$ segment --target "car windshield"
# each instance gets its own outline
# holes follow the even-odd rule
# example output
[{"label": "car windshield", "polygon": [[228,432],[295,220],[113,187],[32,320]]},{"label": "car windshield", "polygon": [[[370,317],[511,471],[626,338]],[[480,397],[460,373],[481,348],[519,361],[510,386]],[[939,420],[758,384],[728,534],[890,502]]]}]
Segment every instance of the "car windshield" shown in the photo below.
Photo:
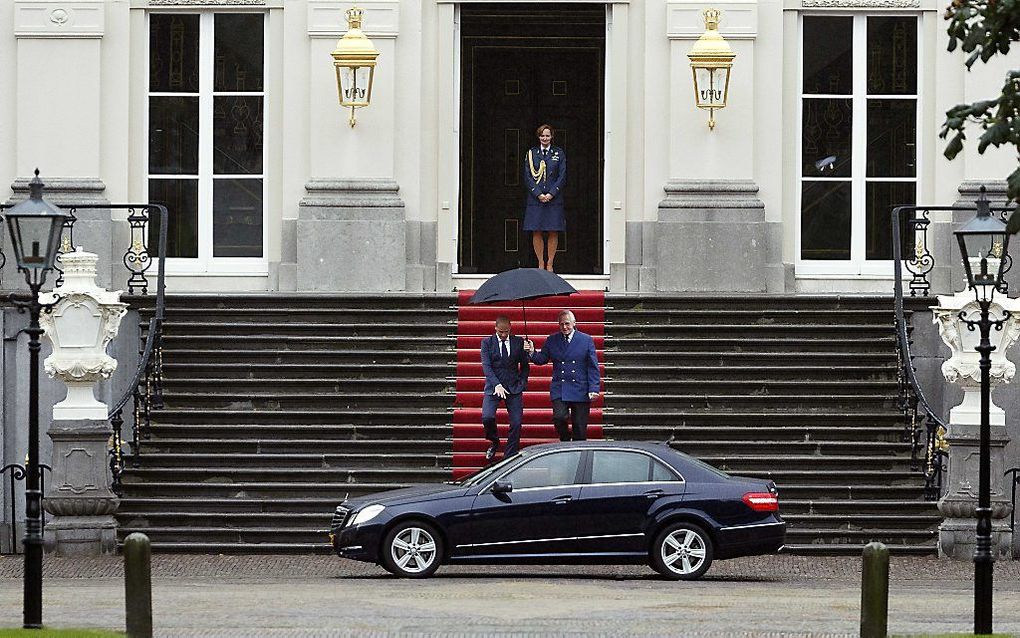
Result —
[{"label": "car windshield", "polygon": [[495,464],[481,470],[474,474],[453,483],[457,485],[470,486],[476,485],[494,475],[501,470],[507,467],[519,458],[520,454],[515,455],[505,459]]}]

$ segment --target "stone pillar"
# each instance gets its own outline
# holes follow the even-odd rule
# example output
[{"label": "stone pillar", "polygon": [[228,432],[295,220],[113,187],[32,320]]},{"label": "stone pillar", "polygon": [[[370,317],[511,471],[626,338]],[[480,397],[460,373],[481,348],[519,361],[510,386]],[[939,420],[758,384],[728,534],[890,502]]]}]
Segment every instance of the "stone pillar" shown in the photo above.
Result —
[{"label": "stone pillar", "polygon": [[[951,410],[946,439],[950,447],[947,472],[944,478],[944,495],[937,505],[945,518],[939,528],[939,555],[960,560],[972,560],[975,548],[976,524],[975,510],[978,498],[980,450],[980,385],[979,354],[974,350],[980,338],[978,330],[971,331],[959,318],[961,311],[974,320],[981,314],[973,292],[966,290],[951,296],[938,296],[940,306],[933,308],[933,320],[937,325],[943,341],[952,350],[952,356],[941,367],[947,381],[960,385],[964,391],[964,401]],[[1010,505],[1002,477],[1005,469],[1005,449],[1009,439],[1006,433],[1004,411],[993,403],[990,407],[990,488],[992,515],[992,552],[995,557],[1009,556],[1011,537],[1008,522]],[[994,347],[990,375],[992,387],[1010,382],[1017,367],[1006,358],[1006,352],[1020,335],[1020,300],[999,297],[991,304],[990,315],[993,320],[1003,317],[1005,311],[1012,313],[1001,331],[992,330],[991,337]]]},{"label": "stone pillar", "polygon": [[406,249],[406,221],[404,203],[397,195],[399,188],[394,180],[364,178],[360,179],[330,179],[312,180],[306,184],[306,195],[300,202],[296,233],[297,251],[297,291],[402,291],[406,289],[407,254]]},{"label": "stone pillar", "polygon": [[43,295],[42,302],[53,304],[52,311],[42,315],[40,323],[53,347],[53,354],[43,362],[47,374],[64,382],[68,388],[67,398],[53,407],[54,418],[48,431],[52,444],[52,471],[46,485],[44,507],[53,517],[45,528],[47,550],[64,555],[90,555],[113,552],[116,548],[116,522],[112,515],[117,510],[118,500],[111,488],[108,448],[112,428],[106,418],[108,406],[96,400],[93,392],[96,383],[111,376],[117,366],[117,361],[105,353],[108,345],[116,336],[127,306],[119,301],[120,292],[109,292],[95,285],[97,255],[77,250],[60,256],[66,279],[51,295]]},{"label": "stone pillar", "polygon": [[767,232],[764,203],[757,197],[758,187],[752,180],[671,180],[665,187],[666,197],[658,206],[658,221],[655,225],[654,274],[655,288],[660,291],[697,292],[765,292],[767,288],[766,278]]}]

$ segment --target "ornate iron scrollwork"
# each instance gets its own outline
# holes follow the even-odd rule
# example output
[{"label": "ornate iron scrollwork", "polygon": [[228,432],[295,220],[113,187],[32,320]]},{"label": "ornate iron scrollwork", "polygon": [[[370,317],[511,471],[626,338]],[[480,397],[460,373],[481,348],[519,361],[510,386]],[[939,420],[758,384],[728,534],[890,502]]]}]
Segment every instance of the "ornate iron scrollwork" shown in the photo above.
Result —
[{"label": "ornate iron scrollwork", "polygon": [[[146,273],[152,264],[146,241],[146,235],[149,223],[149,207],[129,208],[129,215],[127,219],[130,230],[130,245],[123,258],[123,262],[131,274],[128,283],[129,294],[135,294],[136,288],[140,289],[142,295],[148,294],[148,280]],[[159,275],[162,276],[162,268]]]},{"label": "ornate iron scrollwork", "polygon": [[73,235],[74,227],[77,217],[75,213],[77,212],[77,207],[67,207],[68,218],[63,222],[63,230],[60,243],[57,252],[57,259],[54,265],[54,270],[58,273],[54,283],[54,287],[59,287],[64,281],[64,272],[60,265],[59,257],[63,255],[75,251]]}]

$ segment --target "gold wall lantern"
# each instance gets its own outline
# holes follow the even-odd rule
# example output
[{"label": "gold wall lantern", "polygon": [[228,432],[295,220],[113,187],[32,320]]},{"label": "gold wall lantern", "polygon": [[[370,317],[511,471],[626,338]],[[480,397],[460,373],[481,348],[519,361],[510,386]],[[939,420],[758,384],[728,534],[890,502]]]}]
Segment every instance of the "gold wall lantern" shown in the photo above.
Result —
[{"label": "gold wall lantern", "polygon": [[710,130],[715,130],[714,110],[725,108],[727,101],[731,67],[735,54],[718,30],[721,12],[717,9],[710,8],[702,12],[706,29],[688,54],[693,74],[694,89],[697,107],[710,111],[709,126]]},{"label": "gold wall lantern", "polygon": [[379,52],[361,30],[364,11],[357,7],[352,7],[345,12],[348,23],[348,30],[337,43],[337,47],[331,54],[334,61],[340,105],[351,109],[349,123],[352,128],[356,125],[355,109],[368,106],[370,102],[376,62]]}]

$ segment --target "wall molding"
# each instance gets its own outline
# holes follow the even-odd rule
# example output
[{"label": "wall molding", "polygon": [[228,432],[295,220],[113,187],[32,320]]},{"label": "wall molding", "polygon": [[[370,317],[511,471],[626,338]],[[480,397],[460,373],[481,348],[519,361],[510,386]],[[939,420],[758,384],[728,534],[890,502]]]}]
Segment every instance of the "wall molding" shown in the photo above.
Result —
[{"label": "wall molding", "polygon": [[15,5],[14,32],[16,38],[52,38],[99,39],[103,37],[105,32],[105,13],[104,2],[97,0],[70,0],[66,2],[47,2],[16,0]]},{"label": "wall molding", "polygon": [[702,11],[709,6],[720,9],[721,13],[720,32],[727,40],[756,39],[758,30],[758,3],[742,1],[738,2],[713,0],[713,2],[705,5],[693,5],[688,2],[669,1],[667,5],[666,35],[671,40],[696,40],[705,32],[705,25]]},{"label": "wall molding", "polygon": [[335,39],[340,37],[347,31],[347,21],[344,13],[355,4],[364,10],[363,31],[368,38],[396,38],[399,30],[399,1],[389,0],[376,1],[366,0],[357,2],[330,0],[309,0],[307,4],[307,13],[308,35],[313,38],[330,38]]}]

